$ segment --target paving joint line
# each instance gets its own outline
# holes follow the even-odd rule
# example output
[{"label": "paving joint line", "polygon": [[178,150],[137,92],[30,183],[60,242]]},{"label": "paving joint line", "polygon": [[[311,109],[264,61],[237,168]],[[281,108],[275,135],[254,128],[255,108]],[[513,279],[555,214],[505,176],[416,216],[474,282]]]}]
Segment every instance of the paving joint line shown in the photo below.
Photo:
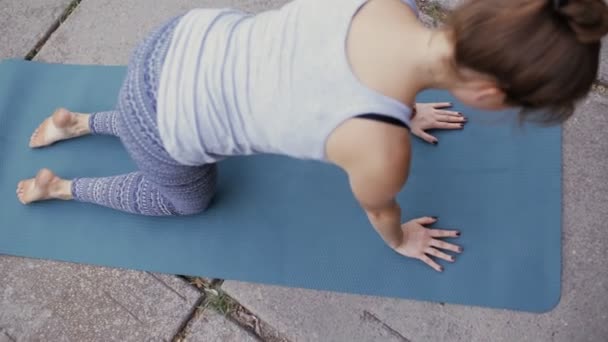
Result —
[{"label": "paving joint line", "polygon": [[195,308],[195,312],[189,318],[176,335],[173,342],[182,342],[187,335],[189,322],[198,317],[204,310],[209,309],[221,315],[258,339],[265,342],[289,342],[289,339],[282,334],[275,328],[260,318],[242,305],[235,299],[227,293],[221,290],[224,280],[222,279],[206,279],[199,277],[195,277],[180,275],[177,276],[187,282],[203,294],[203,299]]},{"label": "paving joint line", "polygon": [[23,59],[30,61],[34,59],[42,48],[50,38],[57,30],[68,18],[74,11],[78,7],[82,0],[72,0],[57,20],[55,20],[51,26],[40,40],[36,44],[27,54]]},{"label": "paving joint line", "polygon": [[173,342],[180,342],[184,341],[188,334],[188,328],[191,323],[200,315],[200,308],[203,304],[206,298],[205,292],[201,294],[188,314],[188,316],[183,321],[179,327],[171,340]]},{"label": "paving joint line", "polygon": [[145,272],[161,284],[167,289],[175,294],[184,301],[187,301],[187,298],[172,287],[163,280],[151,272]]}]

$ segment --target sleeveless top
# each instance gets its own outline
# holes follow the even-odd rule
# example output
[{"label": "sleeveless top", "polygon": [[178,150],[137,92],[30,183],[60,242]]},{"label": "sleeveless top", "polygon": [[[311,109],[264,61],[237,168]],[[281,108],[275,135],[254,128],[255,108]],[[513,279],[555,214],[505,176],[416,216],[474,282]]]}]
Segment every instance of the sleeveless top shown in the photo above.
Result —
[{"label": "sleeveless top", "polygon": [[[373,113],[409,125],[412,110],[404,104],[364,86],[353,73],[347,58],[346,43],[351,21],[356,13],[368,0],[294,0],[278,9],[252,14],[231,8],[199,9],[190,11],[181,18],[174,31],[161,73],[157,103],[157,118],[161,140],[168,153],[177,161],[185,165],[199,165],[216,162],[227,157],[262,153],[284,155],[296,158],[325,161],[325,142],[335,128],[348,119],[364,114]],[[401,0],[409,6],[418,14],[414,0]]]}]

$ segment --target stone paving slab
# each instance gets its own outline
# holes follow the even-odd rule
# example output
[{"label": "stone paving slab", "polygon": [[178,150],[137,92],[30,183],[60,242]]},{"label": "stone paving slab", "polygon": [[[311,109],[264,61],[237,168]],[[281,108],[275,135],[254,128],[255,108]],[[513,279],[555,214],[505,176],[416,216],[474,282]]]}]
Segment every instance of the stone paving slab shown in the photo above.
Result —
[{"label": "stone paving slab", "polygon": [[4,338],[20,341],[119,341],[169,340],[174,336],[200,296],[198,291],[179,279],[171,276],[40,260],[3,256],[0,260],[0,273],[2,277],[0,284],[0,341]]},{"label": "stone paving slab", "polygon": [[0,3],[0,20],[2,33],[0,36],[0,58],[23,58],[29,53],[44,36],[52,25],[59,19],[61,15],[71,2],[71,0],[2,0]]},{"label": "stone paving slab", "polygon": [[579,108],[575,116],[566,126],[564,134],[564,179],[563,290],[561,302],[554,311],[544,314],[533,314],[483,308],[449,305],[383,298],[377,298],[268,286],[227,281],[222,288],[243,305],[291,339],[298,341],[343,341],[347,340],[382,341],[544,341],[608,341],[608,269],[604,261],[606,245],[608,245],[608,227],[605,220],[608,215],[608,158],[608,139],[604,136],[608,129],[608,98],[593,93]]},{"label": "stone paving slab", "polygon": [[184,342],[255,342],[259,340],[248,332],[244,330],[235,323],[228,319],[224,316],[210,309],[204,309],[191,323],[187,329]]}]

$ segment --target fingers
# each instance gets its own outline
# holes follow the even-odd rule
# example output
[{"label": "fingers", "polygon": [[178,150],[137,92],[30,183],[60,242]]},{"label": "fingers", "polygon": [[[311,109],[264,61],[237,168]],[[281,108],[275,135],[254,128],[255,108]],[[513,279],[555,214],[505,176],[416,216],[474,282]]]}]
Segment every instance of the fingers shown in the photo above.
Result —
[{"label": "fingers", "polygon": [[441,238],[458,237],[460,236],[460,232],[456,230],[449,230],[435,229],[431,229],[430,232],[431,237],[436,238]]},{"label": "fingers", "polygon": [[454,257],[449,255],[434,248],[430,247],[428,247],[425,251],[425,253],[433,256],[450,262],[454,262],[455,261]]},{"label": "fingers", "polygon": [[431,135],[427,133],[422,130],[414,130],[411,132],[425,141],[432,144],[437,144],[438,140],[438,139]]},{"label": "fingers", "polygon": [[463,250],[462,247],[436,239],[431,239],[430,245],[434,247],[439,248],[445,250],[447,250],[458,253],[462,253]]},{"label": "fingers", "polygon": [[443,122],[437,121],[433,126],[433,128],[440,129],[460,129],[464,128],[464,123],[453,123]]},{"label": "fingers", "polygon": [[461,116],[458,116],[446,114],[439,114],[441,115],[437,115],[437,121],[441,122],[454,123],[464,123],[468,120],[467,119]]},{"label": "fingers", "polygon": [[457,117],[464,118],[464,116],[459,112],[453,111],[439,110],[434,111],[438,114],[443,115],[445,115]]},{"label": "fingers", "polygon": [[452,107],[452,104],[448,102],[443,102],[439,103],[431,103],[431,106],[436,109],[439,109]]},{"label": "fingers", "polygon": [[415,222],[421,225],[429,225],[436,222],[438,219],[437,217],[427,216],[429,217],[424,217],[418,218],[414,220]]},{"label": "fingers", "polygon": [[438,264],[429,257],[427,255],[423,254],[423,255],[419,257],[419,259],[434,269],[438,272],[443,272],[443,267]]}]

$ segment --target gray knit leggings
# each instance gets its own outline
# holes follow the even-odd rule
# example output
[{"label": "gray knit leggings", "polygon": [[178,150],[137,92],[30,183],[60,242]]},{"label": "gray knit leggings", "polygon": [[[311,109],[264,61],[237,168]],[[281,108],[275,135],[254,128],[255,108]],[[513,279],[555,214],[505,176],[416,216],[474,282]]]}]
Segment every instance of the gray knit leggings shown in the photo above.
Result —
[{"label": "gray knit leggings", "polygon": [[217,166],[213,164],[193,167],[182,165],[172,159],[162,145],[159,135],[156,118],[156,98],[162,63],[167,50],[172,32],[177,22],[177,17],[160,28],[147,38],[138,48],[132,57],[127,70],[127,76],[119,95],[118,107],[116,111],[92,113],[89,124],[92,133],[118,136],[140,171],[123,175],[101,178],[78,178],[73,181],[72,193],[75,200],[100,205],[135,214],[151,216],[167,216],[188,215],[198,213],[207,208],[214,194],[217,180]]}]

